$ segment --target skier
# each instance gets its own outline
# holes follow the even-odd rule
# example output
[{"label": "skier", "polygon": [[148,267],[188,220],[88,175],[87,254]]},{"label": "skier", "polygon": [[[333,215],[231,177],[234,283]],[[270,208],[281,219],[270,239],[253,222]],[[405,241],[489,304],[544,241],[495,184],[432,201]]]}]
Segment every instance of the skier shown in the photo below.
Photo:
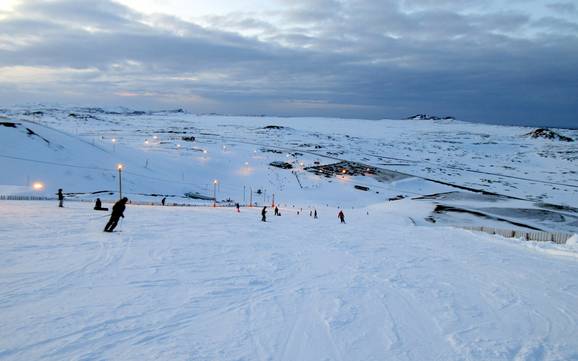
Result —
[{"label": "skier", "polygon": [[124,218],[124,214],[123,214],[126,207],[126,203],[128,202],[128,198],[125,197],[115,203],[112,209],[112,212],[109,220],[105,227],[104,231],[107,232],[113,232],[114,228],[116,227],[120,217]]},{"label": "skier", "polygon": [[63,207],[63,203],[64,197],[62,190],[63,189],[58,189],[58,193],[57,194],[59,203],[59,207]]},{"label": "skier", "polygon": [[308,216],[312,217],[313,215],[313,213],[310,209],[310,215]]},{"label": "skier", "polygon": [[267,206],[264,206],[261,212],[262,217],[262,221],[265,222],[266,222],[266,215],[267,211],[266,210]]},{"label": "skier", "polygon": [[95,202],[95,205],[94,210],[104,211],[108,211],[108,208],[103,208],[102,205],[100,198],[97,198]]},{"label": "skier", "polygon": [[162,206],[165,206],[166,198],[167,197],[163,197],[163,199],[161,201]]},{"label": "skier", "polygon": [[316,209],[314,211],[314,219],[318,219],[318,215]]},{"label": "skier", "polygon": [[279,215],[279,210],[277,206],[276,206],[274,210],[274,215],[277,216]]},{"label": "skier", "polygon": [[239,203],[236,203],[235,205],[237,213],[241,212],[240,211],[240,207]]},{"label": "skier", "polygon": [[340,212],[338,214],[338,218],[339,218],[341,223],[345,223],[345,218],[344,214],[342,210],[340,210]]}]

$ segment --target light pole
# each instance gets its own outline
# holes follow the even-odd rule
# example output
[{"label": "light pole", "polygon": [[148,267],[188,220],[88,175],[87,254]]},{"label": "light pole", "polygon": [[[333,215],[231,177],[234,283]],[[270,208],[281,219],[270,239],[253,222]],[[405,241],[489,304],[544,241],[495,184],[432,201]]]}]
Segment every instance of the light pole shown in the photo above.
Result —
[{"label": "light pole", "polygon": [[213,182],[214,188],[214,200],[213,207],[216,207],[216,189],[218,182],[219,181],[215,179]]},{"label": "light pole", "polygon": [[117,167],[119,179],[119,199],[122,199],[122,174],[123,166],[122,164],[118,164]]}]

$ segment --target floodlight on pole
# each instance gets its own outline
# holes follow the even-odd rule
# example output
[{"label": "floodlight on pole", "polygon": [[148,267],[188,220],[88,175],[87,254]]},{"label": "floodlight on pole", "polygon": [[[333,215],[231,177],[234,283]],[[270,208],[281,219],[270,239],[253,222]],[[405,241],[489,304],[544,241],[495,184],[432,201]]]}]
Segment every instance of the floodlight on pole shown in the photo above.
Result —
[{"label": "floodlight on pole", "polygon": [[122,172],[124,165],[119,163],[120,164],[117,164],[118,175],[119,179],[119,199],[122,199]]},{"label": "floodlight on pole", "polygon": [[216,189],[218,182],[219,181],[215,179],[213,182],[214,188],[214,200],[213,207],[216,207]]}]

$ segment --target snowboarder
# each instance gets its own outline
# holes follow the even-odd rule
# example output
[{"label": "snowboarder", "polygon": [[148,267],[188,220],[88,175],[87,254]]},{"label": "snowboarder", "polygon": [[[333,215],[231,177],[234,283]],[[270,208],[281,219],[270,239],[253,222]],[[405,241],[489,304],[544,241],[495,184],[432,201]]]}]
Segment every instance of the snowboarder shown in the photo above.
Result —
[{"label": "snowboarder", "polygon": [[112,212],[109,220],[105,227],[104,231],[107,232],[113,232],[120,218],[120,217],[124,218],[124,214],[123,214],[126,207],[126,203],[128,202],[128,198],[125,197],[115,203],[112,209]]},{"label": "snowboarder", "polygon": [[279,214],[279,210],[277,206],[275,206],[274,212],[275,216],[278,216]]},{"label": "snowboarder", "polygon": [[266,210],[267,206],[264,206],[261,212],[262,217],[262,221],[265,222],[266,222],[266,215],[267,211]]},{"label": "snowboarder", "polygon": [[339,218],[341,223],[345,223],[345,218],[344,214],[342,210],[340,210],[340,212],[338,214],[338,218]]},{"label": "snowboarder", "polygon": [[162,206],[165,206],[166,198],[167,197],[163,197],[163,199],[161,201]]},{"label": "snowboarder", "polygon": [[63,207],[63,203],[64,197],[62,189],[58,189],[58,193],[57,194],[59,203],[59,207]]},{"label": "snowboarder", "polygon": [[241,204],[237,203],[235,205],[237,213],[240,213],[240,205]]},{"label": "snowboarder", "polygon": [[94,210],[104,211],[108,211],[108,208],[104,208],[102,207],[102,203],[100,199],[101,198],[97,198],[95,202],[95,205]]},{"label": "snowboarder", "polygon": [[318,219],[318,215],[316,209],[314,211],[314,219]]}]

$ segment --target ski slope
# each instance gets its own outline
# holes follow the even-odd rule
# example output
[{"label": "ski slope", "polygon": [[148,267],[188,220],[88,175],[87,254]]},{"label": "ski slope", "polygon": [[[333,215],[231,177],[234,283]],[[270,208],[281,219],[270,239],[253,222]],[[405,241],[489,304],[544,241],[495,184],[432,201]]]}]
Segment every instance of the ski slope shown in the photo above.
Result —
[{"label": "ski slope", "polygon": [[578,360],[578,250],[575,240],[563,246],[522,242],[445,227],[415,227],[407,215],[429,213],[408,200],[360,209],[345,208],[347,225],[338,224],[336,208],[318,207],[319,220],[309,217],[308,209],[281,208],[282,217],[270,217],[267,223],[260,222],[259,208],[243,208],[239,214],[231,208],[192,207],[188,208],[129,205],[119,233],[102,233],[107,215],[91,210],[92,203],[68,202],[59,210],[54,202],[18,202],[0,201],[0,360],[417,360],[421,361]]}]

